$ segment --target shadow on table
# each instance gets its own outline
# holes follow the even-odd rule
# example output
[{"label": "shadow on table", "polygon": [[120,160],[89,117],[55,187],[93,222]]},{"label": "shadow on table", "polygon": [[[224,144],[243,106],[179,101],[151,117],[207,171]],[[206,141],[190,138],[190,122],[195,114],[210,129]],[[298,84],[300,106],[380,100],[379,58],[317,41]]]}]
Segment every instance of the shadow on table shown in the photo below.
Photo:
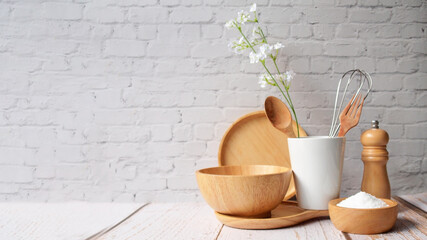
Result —
[{"label": "shadow on table", "polygon": [[411,233],[413,229],[417,229],[420,230],[421,224],[417,222],[414,222],[410,220],[403,218],[398,218],[395,225],[394,226],[388,233],[397,233],[409,230]]},{"label": "shadow on table", "polygon": [[[394,226],[390,231],[381,234],[377,234],[365,235],[369,236],[374,239],[378,239],[376,238],[382,239],[393,236],[400,235],[406,233],[414,233],[413,229],[418,229],[419,231],[420,224],[415,222],[415,223],[407,219],[402,218],[398,218]],[[364,235],[355,234],[343,233],[344,237],[347,239],[353,239],[352,236],[364,236]]]}]

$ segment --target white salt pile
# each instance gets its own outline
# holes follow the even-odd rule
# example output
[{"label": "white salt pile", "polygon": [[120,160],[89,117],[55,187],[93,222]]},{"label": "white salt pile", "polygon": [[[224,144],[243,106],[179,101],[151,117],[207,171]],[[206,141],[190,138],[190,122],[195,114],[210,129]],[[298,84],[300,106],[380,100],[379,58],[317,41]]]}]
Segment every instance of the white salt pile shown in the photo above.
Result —
[{"label": "white salt pile", "polygon": [[379,199],[372,195],[362,191],[344,200],[336,205],[340,207],[353,208],[365,209],[372,208],[377,208],[386,207],[388,206],[385,202],[380,199]]}]

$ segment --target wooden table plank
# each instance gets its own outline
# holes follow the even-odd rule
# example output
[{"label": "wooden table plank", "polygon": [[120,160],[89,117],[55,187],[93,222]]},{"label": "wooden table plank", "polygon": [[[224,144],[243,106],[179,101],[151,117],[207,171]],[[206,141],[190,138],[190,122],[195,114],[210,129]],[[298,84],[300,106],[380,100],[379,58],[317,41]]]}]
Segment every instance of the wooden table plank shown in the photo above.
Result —
[{"label": "wooden table plank", "polygon": [[0,239],[17,240],[25,240],[29,239],[36,240],[86,239],[96,234],[104,229],[117,223],[139,208],[142,204],[128,203],[96,203],[74,202],[72,203],[0,203]]},{"label": "wooden table plank", "polygon": [[412,195],[408,195],[398,196],[409,203],[422,210],[425,212],[427,212],[427,192],[423,193],[421,193]]},{"label": "wooden table plank", "polygon": [[263,230],[248,230],[236,229],[224,226],[218,238],[219,239],[240,239],[244,240],[249,239],[267,239],[272,240],[295,239],[335,239],[339,240],[341,239],[345,240],[344,235],[339,231],[329,226],[330,222],[328,218],[322,218],[324,219],[311,220],[295,226],[284,228],[279,229]]},{"label": "wooden table plank", "polygon": [[105,228],[99,232],[88,238],[85,240],[95,240],[97,239],[101,236],[110,231],[116,227],[122,224],[122,223],[130,218],[136,214],[143,208],[149,204],[150,203],[144,203],[143,205],[129,215],[122,219],[120,221],[113,225],[108,226],[110,227]]},{"label": "wooden table plank", "polygon": [[118,226],[98,238],[99,240],[118,239],[122,240],[145,239],[215,239],[222,228],[222,224],[216,219],[211,208],[204,203],[156,203],[150,204],[139,211],[133,216],[128,219]]},{"label": "wooden table plank", "polygon": [[[359,235],[343,233],[337,230],[328,218],[315,219],[296,226],[286,228],[269,230],[244,230],[231,228],[223,225],[217,220],[211,208],[205,203],[164,203],[148,204],[141,208],[141,204],[93,203],[0,203],[0,239],[9,239],[13,240],[26,239],[42,240],[57,239],[85,239],[96,240],[118,239],[122,240],[129,239],[265,239],[377,239],[427,239],[427,214],[414,206],[425,206],[425,193],[412,196],[395,197],[400,207],[397,223],[390,232],[377,235]],[[108,228],[118,222],[114,227]],[[133,211],[134,215],[129,216]]]}]

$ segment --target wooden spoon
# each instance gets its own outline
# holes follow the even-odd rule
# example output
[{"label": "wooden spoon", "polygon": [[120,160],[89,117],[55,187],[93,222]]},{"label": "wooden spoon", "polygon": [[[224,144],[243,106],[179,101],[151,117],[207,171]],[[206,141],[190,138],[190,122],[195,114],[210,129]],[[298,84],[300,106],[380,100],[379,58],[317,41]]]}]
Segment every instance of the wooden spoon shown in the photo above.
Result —
[{"label": "wooden spoon", "polygon": [[286,105],[279,99],[275,97],[271,96],[270,96],[266,98],[265,103],[265,112],[268,118],[274,127],[284,133],[288,136],[292,138],[296,137],[292,127],[292,117],[290,112]]}]

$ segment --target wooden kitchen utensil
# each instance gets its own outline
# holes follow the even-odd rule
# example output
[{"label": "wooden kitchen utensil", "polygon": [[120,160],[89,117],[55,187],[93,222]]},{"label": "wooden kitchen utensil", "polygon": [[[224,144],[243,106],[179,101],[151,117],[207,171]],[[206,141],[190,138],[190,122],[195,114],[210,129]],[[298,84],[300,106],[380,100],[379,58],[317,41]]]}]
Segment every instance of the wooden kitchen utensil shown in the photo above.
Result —
[{"label": "wooden kitchen utensil", "polygon": [[243,229],[272,229],[286,227],[296,225],[305,221],[316,218],[321,217],[325,217],[329,216],[328,210],[306,210],[298,207],[297,202],[293,201],[284,201],[276,208],[271,212],[271,217],[267,218],[248,218],[222,214],[215,212],[217,219],[224,224],[231,227]]},{"label": "wooden kitchen utensil", "polygon": [[[339,117],[340,123],[340,128],[338,133],[338,137],[343,137],[349,130],[357,125],[359,121],[363,106],[364,100],[361,95],[357,96],[354,103],[353,104],[353,100],[356,95],[354,95]],[[361,103],[360,99],[362,99]]]},{"label": "wooden kitchen utensil", "polygon": [[361,190],[370,194],[378,198],[390,198],[391,194],[390,185],[388,177],[386,165],[388,160],[388,153],[386,146],[389,140],[389,134],[384,130],[379,128],[379,123],[375,119],[372,123],[372,128],[362,133],[360,140],[363,146],[362,156],[362,160],[364,163],[364,172],[361,186]]},{"label": "wooden kitchen utensil", "polygon": [[270,96],[266,98],[265,103],[265,111],[266,115],[274,127],[278,129],[288,136],[289,137],[294,138],[296,137],[292,126],[292,117],[290,112],[287,106],[279,99],[273,96]]},{"label": "wooden kitchen utensil", "polygon": [[[338,114],[341,114],[341,109],[343,105],[345,99],[350,87],[351,83],[355,83],[353,80],[357,81],[359,78],[359,85],[354,94],[356,96],[362,96],[364,101],[371,91],[373,82],[371,76],[366,71],[358,69],[354,69],[346,72],[343,74],[339,81],[336,93],[335,102],[332,120],[329,137],[336,137],[340,129],[340,125],[339,118]],[[341,86],[343,80],[347,79],[346,84],[344,84],[343,90]],[[367,84],[365,94],[363,94],[363,89],[366,81]],[[349,104],[350,106],[355,102],[354,96]],[[348,111],[342,111],[346,113]]]},{"label": "wooden kitchen utensil", "polygon": [[[218,162],[220,166],[235,165],[273,165],[291,168],[287,140],[290,137],[273,127],[263,111],[256,111],[243,116],[233,123],[224,135],[220,144],[218,156]],[[292,177],[289,188],[283,200],[289,199],[296,194],[295,185]],[[308,136],[301,126],[299,128],[300,136]],[[296,123],[292,121],[294,132],[296,132]]]},{"label": "wooden kitchen utensil", "polygon": [[289,186],[292,175],[292,171],[288,168],[279,166],[263,165],[242,165],[238,166],[225,166],[202,169],[196,172],[197,181],[201,194],[206,201],[215,211],[236,216],[255,217],[267,217],[271,216],[270,212],[280,204]]},{"label": "wooden kitchen utensil", "polygon": [[385,232],[391,229],[394,225],[396,221],[398,212],[398,202],[388,199],[382,199],[389,207],[365,209],[360,209],[341,207],[337,206],[338,203],[345,199],[345,198],[331,200],[329,203],[329,212],[331,220],[335,227],[339,230],[345,232],[357,234],[376,234]]}]

